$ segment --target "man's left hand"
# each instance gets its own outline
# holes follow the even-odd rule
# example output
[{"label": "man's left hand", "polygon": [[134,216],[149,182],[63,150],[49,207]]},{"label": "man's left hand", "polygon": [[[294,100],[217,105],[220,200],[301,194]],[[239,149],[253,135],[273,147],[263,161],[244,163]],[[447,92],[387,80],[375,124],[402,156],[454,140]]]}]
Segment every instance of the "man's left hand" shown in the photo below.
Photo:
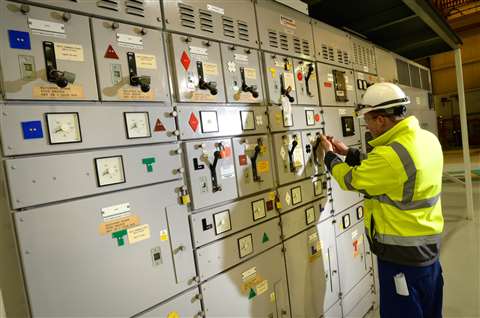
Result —
[{"label": "man's left hand", "polygon": [[323,148],[326,152],[329,151],[333,151],[333,146],[332,144],[325,135],[321,135],[321,143]]}]

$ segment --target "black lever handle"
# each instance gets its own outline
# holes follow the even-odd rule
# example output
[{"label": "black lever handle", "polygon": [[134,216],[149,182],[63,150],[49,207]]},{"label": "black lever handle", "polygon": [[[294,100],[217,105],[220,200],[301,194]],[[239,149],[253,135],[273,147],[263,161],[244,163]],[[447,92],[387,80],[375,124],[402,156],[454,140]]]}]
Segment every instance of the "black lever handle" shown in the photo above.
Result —
[{"label": "black lever handle", "polygon": [[321,138],[319,133],[317,133],[316,139],[314,144],[313,145],[313,160],[315,165],[320,165],[320,163],[318,159],[318,155],[317,150],[319,147],[321,143]]},{"label": "black lever handle", "polygon": [[214,153],[214,159],[213,163],[209,163],[209,167],[211,174],[212,188],[212,192],[215,192],[222,191],[222,187],[218,184],[216,169],[218,162],[218,160],[222,159],[222,155],[221,154],[224,149],[223,145],[219,143],[219,149],[217,149]]},{"label": "black lever handle", "polygon": [[244,67],[240,67],[240,72],[242,83],[242,84],[241,88],[243,92],[250,92],[251,94],[254,98],[258,98],[259,94],[255,85],[250,85],[252,86],[247,85],[245,77],[245,74]]},{"label": "black lever handle", "polygon": [[135,54],[134,52],[127,52],[127,57],[129,72],[130,85],[135,86],[140,86],[142,92],[146,93],[146,92],[150,91],[150,86],[151,80],[150,76],[139,76],[137,73],[136,61]]},{"label": "black lever handle", "polygon": [[57,69],[56,59],[55,52],[54,43],[49,41],[43,41],[43,46],[44,56],[46,68],[46,76],[48,81],[54,83],[61,88],[65,88],[69,83],[73,83],[75,80],[75,74],[70,72],[65,71],[61,71]]},{"label": "black lever handle", "polygon": [[294,98],[291,96],[290,95],[290,91],[291,93],[292,89],[290,86],[287,88],[285,88],[284,81],[284,75],[282,74],[280,75],[281,89],[281,94],[282,96],[286,96],[291,103],[294,102]]},{"label": "black lever handle", "polygon": [[292,145],[291,149],[288,150],[289,161],[290,167],[290,171],[292,172],[296,172],[296,169],[294,164],[293,155],[294,151],[298,144],[297,140],[295,138],[292,143]]},{"label": "black lever handle", "polygon": [[312,97],[313,95],[310,90],[309,84],[309,80],[312,74],[313,74],[314,68],[312,64],[310,62],[308,65],[307,75],[305,77],[306,93],[307,91],[308,96]]},{"label": "black lever handle", "polygon": [[202,61],[197,61],[197,71],[199,79],[198,87],[202,90],[209,90],[211,95],[217,95],[218,91],[216,87],[218,83],[214,82],[206,82],[204,78],[203,65]]},{"label": "black lever handle", "polygon": [[252,167],[253,181],[256,182],[262,182],[262,180],[260,176],[258,175],[257,166],[257,159],[259,154],[260,154],[263,143],[261,138],[260,137],[257,141],[257,144],[254,149],[254,154],[250,159],[252,163]]}]

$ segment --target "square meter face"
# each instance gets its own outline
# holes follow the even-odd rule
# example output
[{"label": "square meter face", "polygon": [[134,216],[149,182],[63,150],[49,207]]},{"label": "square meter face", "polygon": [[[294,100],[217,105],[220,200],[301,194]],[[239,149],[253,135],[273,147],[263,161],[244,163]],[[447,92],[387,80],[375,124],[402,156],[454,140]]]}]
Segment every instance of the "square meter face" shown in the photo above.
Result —
[{"label": "square meter face", "polygon": [[82,141],[80,126],[79,117],[78,113],[47,113],[46,116],[50,144],[58,144],[73,143],[77,143]]}]

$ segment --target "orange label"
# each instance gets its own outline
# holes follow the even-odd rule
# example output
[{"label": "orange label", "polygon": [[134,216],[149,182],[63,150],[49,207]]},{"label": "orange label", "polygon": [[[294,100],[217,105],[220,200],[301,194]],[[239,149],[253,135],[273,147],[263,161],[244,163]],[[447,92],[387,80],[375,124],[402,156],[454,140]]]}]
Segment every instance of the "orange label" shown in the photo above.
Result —
[{"label": "orange label", "polygon": [[259,275],[255,275],[253,278],[247,281],[241,285],[241,289],[242,293],[246,294],[251,288],[255,288],[258,285],[264,281],[264,279]]},{"label": "orange label", "polygon": [[133,216],[130,216],[114,220],[100,224],[99,231],[100,234],[103,235],[109,234],[115,232],[133,227],[139,225],[139,217],[135,215],[131,215]]},{"label": "orange label", "polygon": [[215,100],[215,96],[210,94],[211,93],[205,92],[207,93],[199,92],[194,92],[192,95],[191,100],[196,101],[213,101]]},{"label": "orange label", "polygon": [[257,162],[257,171],[260,173],[265,173],[269,171],[269,162],[266,160],[262,160]]},{"label": "orange label", "polygon": [[68,84],[66,88],[60,88],[56,85],[34,86],[32,94],[33,98],[42,99],[59,99],[63,100],[70,99],[84,99],[84,93],[83,86],[79,85],[72,85]]},{"label": "orange label", "polygon": [[139,88],[127,87],[129,88],[123,88],[119,89],[118,94],[119,99],[124,100],[153,100],[155,95],[152,88],[147,92],[146,93],[142,92]]}]

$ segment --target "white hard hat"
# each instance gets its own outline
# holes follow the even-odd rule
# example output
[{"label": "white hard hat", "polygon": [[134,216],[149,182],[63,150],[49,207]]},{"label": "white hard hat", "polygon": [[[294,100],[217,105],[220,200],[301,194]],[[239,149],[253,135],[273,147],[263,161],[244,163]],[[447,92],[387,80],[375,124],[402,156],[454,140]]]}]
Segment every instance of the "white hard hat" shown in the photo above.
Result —
[{"label": "white hard hat", "polygon": [[400,87],[392,83],[385,82],[381,83],[376,83],[368,87],[362,99],[361,104],[358,105],[356,112],[358,117],[363,117],[367,113],[374,110],[387,109],[398,106],[410,104],[410,99],[403,91]]}]

